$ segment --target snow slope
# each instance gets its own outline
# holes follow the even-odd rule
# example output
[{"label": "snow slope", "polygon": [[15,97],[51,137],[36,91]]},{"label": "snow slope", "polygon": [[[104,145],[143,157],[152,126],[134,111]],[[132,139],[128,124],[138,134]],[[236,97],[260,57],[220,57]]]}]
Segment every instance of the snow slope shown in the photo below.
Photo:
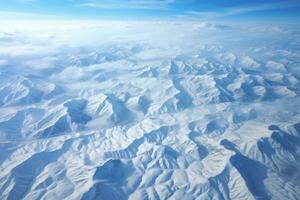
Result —
[{"label": "snow slope", "polygon": [[0,199],[14,200],[25,199],[80,199],[84,200],[163,199],[300,199],[300,38],[299,25],[265,25],[221,24],[194,22],[149,21],[145,22],[49,22],[44,24],[23,22],[19,24],[1,22],[0,35]]}]

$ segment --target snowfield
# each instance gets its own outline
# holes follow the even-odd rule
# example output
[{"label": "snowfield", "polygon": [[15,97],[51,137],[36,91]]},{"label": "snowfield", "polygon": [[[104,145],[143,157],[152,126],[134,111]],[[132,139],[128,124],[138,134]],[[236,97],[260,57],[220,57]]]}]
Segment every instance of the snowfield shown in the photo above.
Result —
[{"label": "snowfield", "polygon": [[178,21],[86,22],[50,22],[1,22],[0,29],[0,199],[7,200],[50,200],[67,199],[71,200],[176,199],[180,200],[209,199],[279,199],[296,200],[300,198],[300,26],[296,24],[266,24],[210,23]]}]

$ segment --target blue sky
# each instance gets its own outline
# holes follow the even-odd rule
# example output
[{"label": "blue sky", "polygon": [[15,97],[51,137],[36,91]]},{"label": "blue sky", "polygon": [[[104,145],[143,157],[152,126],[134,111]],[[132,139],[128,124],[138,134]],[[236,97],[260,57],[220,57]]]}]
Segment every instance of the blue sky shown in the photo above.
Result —
[{"label": "blue sky", "polygon": [[0,19],[75,19],[151,19],[189,19],[212,20],[288,20],[295,21],[300,19],[300,0],[253,0],[249,1],[245,0],[0,0]]}]

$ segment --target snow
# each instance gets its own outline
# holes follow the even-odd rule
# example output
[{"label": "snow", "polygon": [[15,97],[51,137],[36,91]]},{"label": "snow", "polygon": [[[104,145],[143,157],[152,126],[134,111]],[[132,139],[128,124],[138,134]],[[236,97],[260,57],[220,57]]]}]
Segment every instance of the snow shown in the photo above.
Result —
[{"label": "snow", "polygon": [[76,21],[50,22],[45,23],[33,22],[1,22],[0,37],[0,199],[218,199],[300,199],[300,103],[300,70],[299,33],[296,26],[267,24],[256,25],[207,23],[192,21],[110,21]]}]

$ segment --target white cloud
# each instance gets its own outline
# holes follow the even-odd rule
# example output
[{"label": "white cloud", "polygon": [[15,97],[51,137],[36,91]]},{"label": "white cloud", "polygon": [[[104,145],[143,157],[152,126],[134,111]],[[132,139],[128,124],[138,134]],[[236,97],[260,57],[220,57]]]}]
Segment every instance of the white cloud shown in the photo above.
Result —
[{"label": "white cloud", "polygon": [[82,3],[77,5],[78,6],[89,7],[103,9],[124,9],[122,8],[131,9],[168,9],[171,4],[175,2],[175,0],[131,0],[127,1],[117,0],[112,0],[108,1],[90,1],[86,3]]},{"label": "white cloud", "polygon": [[300,6],[300,2],[289,1],[287,1],[283,3],[282,2],[276,3],[269,3],[259,4],[244,6],[225,8],[221,11],[189,11],[185,12],[186,14],[196,16],[203,18],[216,18],[234,15],[244,14],[247,13],[259,11],[276,10],[281,9],[298,6]]},{"label": "white cloud", "polygon": [[9,61],[5,60],[0,59],[0,66],[3,66],[8,64],[8,62]]},{"label": "white cloud", "polygon": [[0,15],[1,21],[5,21],[7,19],[27,19],[32,18],[36,19],[45,18],[50,18],[57,17],[53,15],[47,15],[38,13],[26,12],[22,12],[6,11],[0,11]]}]

